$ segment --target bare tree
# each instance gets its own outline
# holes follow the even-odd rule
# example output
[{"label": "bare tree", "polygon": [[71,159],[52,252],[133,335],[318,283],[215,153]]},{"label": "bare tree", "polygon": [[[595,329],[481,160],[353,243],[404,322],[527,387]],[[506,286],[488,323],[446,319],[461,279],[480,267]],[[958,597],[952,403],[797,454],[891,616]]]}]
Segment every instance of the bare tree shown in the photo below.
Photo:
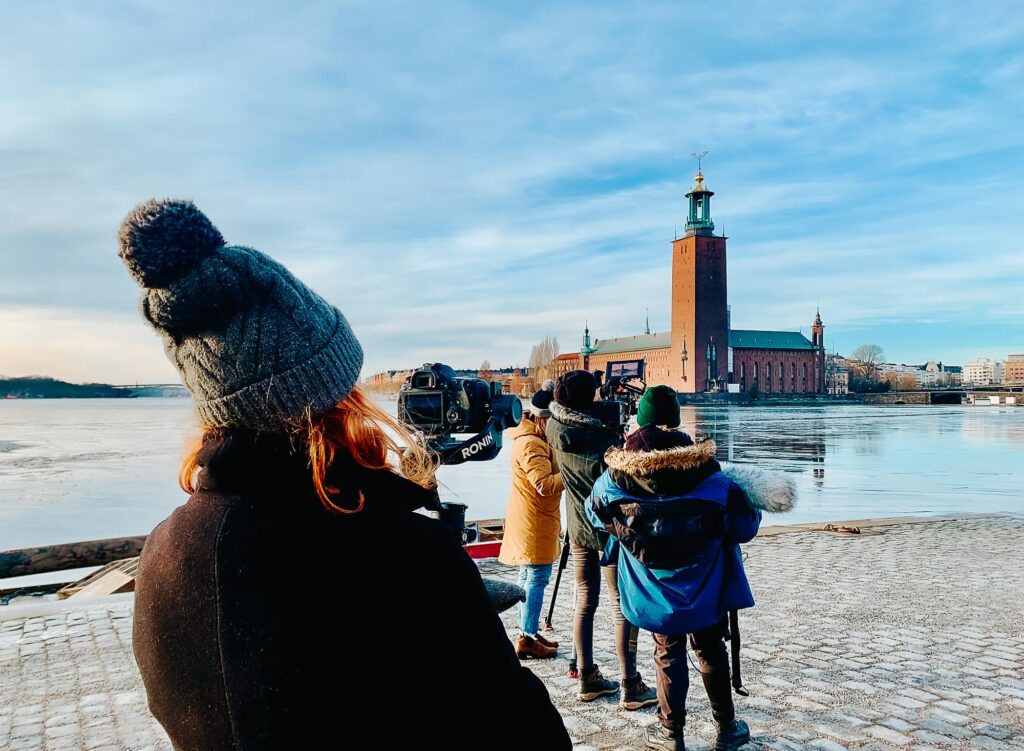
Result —
[{"label": "bare tree", "polygon": [[478,378],[488,381],[492,378],[490,361],[485,359],[482,363],[478,372]]},{"label": "bare tree", "polygon": [[854,350],[849,359],[851,367],[862,380],[878,381],[878,367],[884,360],[884,350],[879,345],[871,344],[865,344]]},{"label": "bare tree", "polygon": [[554,372],[553,362],[559,354],[559,346],[557,338],[549,336],[532,347],[528,365],[532,377],[539,383],[545,379],[553,376]]},{"label": "bare tree", "polygon": [[857,361],[866,365],[873,369],[883,362],[884,358],[884,352],[883,348],[875,344],[866,344],[859,347],[851,354],[850,359]]}]

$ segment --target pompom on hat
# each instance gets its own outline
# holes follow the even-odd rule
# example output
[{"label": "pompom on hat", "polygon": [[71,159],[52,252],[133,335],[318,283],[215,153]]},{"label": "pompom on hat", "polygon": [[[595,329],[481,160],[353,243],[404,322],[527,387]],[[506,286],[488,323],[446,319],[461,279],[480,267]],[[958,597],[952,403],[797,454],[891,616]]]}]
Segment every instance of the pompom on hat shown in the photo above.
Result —
[{"label": "pompom on hat", "polygon": [[178,369],[193,398],[203,426],[282,432],[290,429],[307,414],[321,415],[341,401],[357,383],[364,355],[345,317],[273,259],[251,248],[229,245],[211,221],[189,200],[150,200],[129,212],[119,230],[120,256],[135,280],[143,289],[141,312],[163,338],[167,356]]}]

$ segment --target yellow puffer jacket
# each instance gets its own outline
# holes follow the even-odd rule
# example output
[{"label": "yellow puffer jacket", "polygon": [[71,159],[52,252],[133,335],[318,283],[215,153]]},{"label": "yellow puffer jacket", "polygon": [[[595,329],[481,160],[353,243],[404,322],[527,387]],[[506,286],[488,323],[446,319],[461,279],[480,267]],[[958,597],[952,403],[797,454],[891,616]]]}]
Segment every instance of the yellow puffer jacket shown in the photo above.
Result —
[{"label": "yellow puffer jacket", "polygon": [[500,562],[510,565],[537,565],[554,563],[559,558],[560,505],[563,483],[555,458],[542,430],[530,415],[524,415],[521,424],[507,433],[506,438],[511,439],[512,484],[505,521],[504,536],[499,557]]}]

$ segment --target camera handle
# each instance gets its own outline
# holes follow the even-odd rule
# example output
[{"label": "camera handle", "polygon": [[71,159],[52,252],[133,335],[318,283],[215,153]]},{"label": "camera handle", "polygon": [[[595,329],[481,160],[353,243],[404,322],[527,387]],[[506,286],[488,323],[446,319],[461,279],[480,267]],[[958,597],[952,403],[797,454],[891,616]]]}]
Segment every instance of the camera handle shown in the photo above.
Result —
[{"label": "camera handle", "polygon": [[506,421],[504,417],[496,414],[491,416],[482,431],[467,439],[457,441],[452,435],[431,436],[427,442],[428,448],[439,456],[441,465],[456,465],[469,461],[481,461],[493,459],[500,452],[502,445],[502,436]]}]

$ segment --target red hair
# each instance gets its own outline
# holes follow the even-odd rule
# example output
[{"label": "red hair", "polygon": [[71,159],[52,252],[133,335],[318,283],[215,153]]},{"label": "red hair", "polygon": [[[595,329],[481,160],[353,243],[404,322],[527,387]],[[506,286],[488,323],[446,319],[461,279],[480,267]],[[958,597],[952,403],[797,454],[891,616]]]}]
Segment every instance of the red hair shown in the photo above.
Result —
[{"label": "red hair", "polygon": [[[325,478],[339,451],[349,456],[358,464],[369,469],[389,469],[426,488],[434,487],[437,460],[425,447],[420,437],[381,408],[357,385],[343,400],[326,413],[315,418],[307,413],[293,429],[293,433],[308,454],[314,488],[321,503],[328,510],[344,514],[359,513],[365,502],[361,494],[358,506],[352,510],[336,504],[333,499],[341,492],[339,488],[329,485]],[[198,454],[208,430],[188,448],[179,475],[179,485],[187,493],[195,493],[195,481],[199,466]]]}]

